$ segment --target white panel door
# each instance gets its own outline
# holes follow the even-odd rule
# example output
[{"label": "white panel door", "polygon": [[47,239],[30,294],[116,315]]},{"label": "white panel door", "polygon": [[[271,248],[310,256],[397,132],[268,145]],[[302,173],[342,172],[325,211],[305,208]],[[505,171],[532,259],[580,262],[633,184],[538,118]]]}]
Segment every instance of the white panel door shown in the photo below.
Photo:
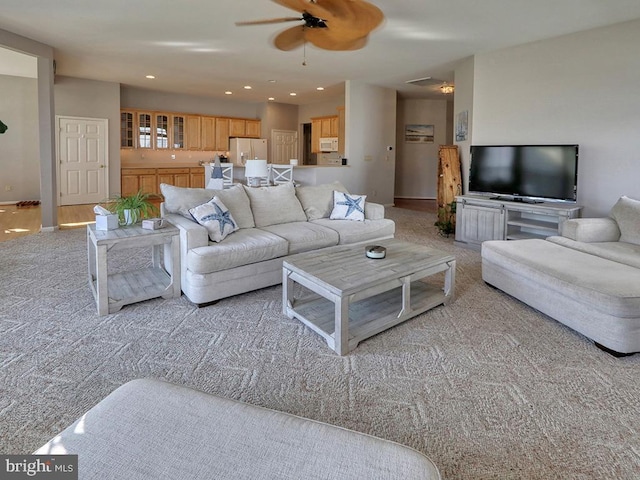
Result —
[{"label": "white panel door", "polygon": [[297,131],[281,130],[272,130],[271,135],[272,139],[271,143],[272,147],[271,158],[271,163],[278,164],[289,164],[289,160],[298,158],[298,154]]},{"label": "white panel door", "polygon": [[58,130],[57,145],[59,169],[58,173],[60,197],[59,205],[89,204],[103,202],[108,196],[108,155],[107,151],[108,123],[107,119],[94,119],[71,117],[58,117]]}]

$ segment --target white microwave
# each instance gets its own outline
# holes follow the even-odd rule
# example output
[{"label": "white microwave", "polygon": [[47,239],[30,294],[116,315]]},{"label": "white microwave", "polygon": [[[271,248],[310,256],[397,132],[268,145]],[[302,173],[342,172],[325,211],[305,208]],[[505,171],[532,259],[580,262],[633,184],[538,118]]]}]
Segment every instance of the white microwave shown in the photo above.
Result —
[{"label": "white microwave", "polygon": [[323,152],[338,152],[338,137],[326,137],[319,139],[319,150]]}]

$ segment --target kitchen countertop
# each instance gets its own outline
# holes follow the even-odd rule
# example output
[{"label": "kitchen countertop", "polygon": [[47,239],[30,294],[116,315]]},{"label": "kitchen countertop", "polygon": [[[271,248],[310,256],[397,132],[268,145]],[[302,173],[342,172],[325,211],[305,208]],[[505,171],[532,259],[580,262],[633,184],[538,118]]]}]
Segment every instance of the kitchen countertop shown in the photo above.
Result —
[{"label": "kitchen countertop", "polygon": [[[172,163],[166,163],[136,162],[134,163],[121,164],[121,169],[134,168],[195,168],[204,167],[204,165],[200,165],[197,163],[180,163],[176,162]],[[330,165],[297,165],[292,168],[297,169],[320,168],[335,167],[348,167],[349,165]],[[245,168],[243,165],[234,165],[234,168]]]}]

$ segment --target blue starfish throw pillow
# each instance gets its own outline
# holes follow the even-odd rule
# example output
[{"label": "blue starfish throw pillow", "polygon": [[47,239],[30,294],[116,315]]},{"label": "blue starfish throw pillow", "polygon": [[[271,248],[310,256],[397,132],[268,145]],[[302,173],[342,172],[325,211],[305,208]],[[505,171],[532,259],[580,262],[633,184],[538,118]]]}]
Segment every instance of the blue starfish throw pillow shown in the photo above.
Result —
[{"label": "blue starfish throw pillow", "polygon": [[329,219],[342,219],[349,220],[364,221],[365,217],[364,212],[366,195],[351,195],[347,193],[336,191],[334,191],[334,206]]},{"label": "blue starfish throw pillow", "polygon": [[215,242],[220,242],[230,234],[240,229],[229,211],[216,195],[211,200],[204,204],[188,209],[195,221],[206,228],[209,233],[209,238]]}]

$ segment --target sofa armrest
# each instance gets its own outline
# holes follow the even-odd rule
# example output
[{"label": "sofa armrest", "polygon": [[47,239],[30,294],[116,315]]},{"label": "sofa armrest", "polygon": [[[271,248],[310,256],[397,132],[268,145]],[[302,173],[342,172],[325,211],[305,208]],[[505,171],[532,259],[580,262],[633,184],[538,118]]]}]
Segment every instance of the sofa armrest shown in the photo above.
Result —
[{"label": "sofa armrest", "polygon": [[209,245],[209,239],[208,232],[205,228],[194,221],[188,219],[178,214],[164,214],[162,217],[180,229],[180,244],[181,250],[188,251],[194,248]]},{"label": "sofa armrest", "polygon": [[384,215],[385,209],[384,205],[370,202],[365,202],[365,219],[370,220],[377,220],[384,219]]},{"label": "sofa armrest", "polygon": [[581,218],[568,220],[563,223],[561,232],[564,237],[577,241],[586,243],[601,242],[614,242],[619,240],[620,236],[620,231],[615,220],[607,217],[601,218]]}]

